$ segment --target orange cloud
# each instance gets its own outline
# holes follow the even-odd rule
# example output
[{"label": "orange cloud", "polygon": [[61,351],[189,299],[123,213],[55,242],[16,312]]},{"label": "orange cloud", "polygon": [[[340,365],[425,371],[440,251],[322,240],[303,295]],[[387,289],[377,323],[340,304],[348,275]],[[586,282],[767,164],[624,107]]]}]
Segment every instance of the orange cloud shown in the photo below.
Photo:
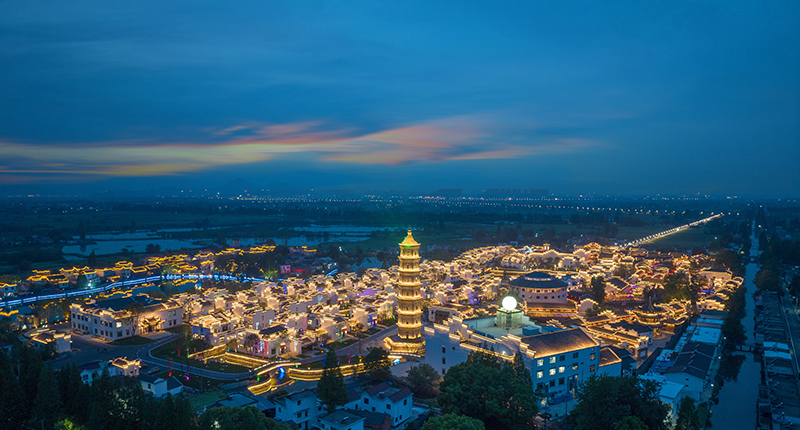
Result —
[{"label": "orange cloud", "polygon": [[13,160],[14,168],[0,167],[0,173],[7,177],[13,174],[51,174],[117,176],[143,176],[174,175],[223,166],[268,161],[289,153],[308,153],[310,160],[351,163],[395,165],[412,162],[445,162],[449,161],[516,158],[537,154],[569,152],[594,143],[586,140],[559,138],[531,146],[513,145],[495,141],[495,134],[485,130],[491,129],[491,123],[474,117],[455,117],[359,135],[352,129],[320,130],[322,123],[306,122],[272,125],[254,123],[242,124],[219,130],[207,130],[209,137],[219,139],[214,142],[202,144],[184,142],[151,144],[140,141],[118,141],[87,145],[30,145],[0,141],[0,159]]}]

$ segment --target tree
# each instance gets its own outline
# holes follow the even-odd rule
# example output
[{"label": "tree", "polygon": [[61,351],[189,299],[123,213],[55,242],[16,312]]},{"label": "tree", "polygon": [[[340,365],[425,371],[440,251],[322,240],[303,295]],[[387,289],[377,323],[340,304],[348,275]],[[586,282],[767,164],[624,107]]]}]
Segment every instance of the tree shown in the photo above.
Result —
[{"label": "tree", "polygon": [[665,300],[680,299],[685,298],[685,293],[687,282],[683,275],[676,274],[670,274],[665,276],[663,284],[663,294]]},{"label": "tree", "polygon": [[191,405],[187,399],[168,395],[155,404],[155,411],[152,415],[154,429],[169,429],[194,430],[196,427],[195,419]]},{"label": "tree", "polygon": [[646,424],[639,418],[635,416],[625,416],[622,420],[618,422],[614,428],[614,430],[648,430]]},{"label": "tree", "polygon": [[123,319],[126,325],[130,327],[131,332],[131,336],[135,336],[137,333],[142,313],[143,313],[144,307],[141,303],[137,302],[133,302],[126,306],[127,315]]},{"label": "tree", "polygon": [[605,298],[605,284],[604,280],[602,276],[598,276],[591,279],[591,292],[594,299],[598,304],[603,302]]},{"label": "tree", "polygon": [[219,407],[210,409],[202,413],[199,418],[197,428],[200,430],[237,430],[241,429],[264,430],[292,430],[287,424],[279,424],[274,420],[267,417],[254,406],[247,406],[245,407]]},{"label": "tree", "polygon": [[323,372],[321,377],[317,385],[318,396],[321,402],[326,406],[328,413],[334,412],[338,406],[346,404],[349,400],[349,396],[346,390],[336,354],[334,350],[329,350],[326,356]]},{"label": "tree", "polygon": [[484,430],[485,428],[484,423],[477,419],[461,415],[450,413],[434,418],[428,419],[423,425],[422,430]]},{"label": "tree", "polygon": [[43,426],[47,428],[52,428],[58,420],[61,414],[62,404],[54,372],[50,366],[44,366],[39,375],[36,398],[35,399],[34,419],[38,422],[43,422]]},{"label": "tree", "polygon": [[518,364],[498,363],[494,355],[488,353],[472,352],[466,361],[450,368],[440,384],[440,393],[437,399],[444,413],[451,413],[468,416],[482,421],[496,423],[494,428],[503,429],[514,429],[528,426],[538,410],[536,404],[530,375],[520,369],[521,357]]},{"label": "tree", "polygon": [[97,266],[98,265],[98,261],[94,248],[91,253],[89,255],[87,259],[87,263],[89,267],[93,268]]},{"label": "tree", "polygon": [[418,366],[413,367],[409,369],[406,380],[415,396],[423,398],[430,398],[435,397],[438,393],[438,388],[441,378],[439,374],[430,364],[423,363]]},{"label": "tree", "polygon": [[669,407],[661,402],[659,397],[660,385],[657,381],[639,379],[632,377],[618,377],[593,375],[581,385],[578,391],[578,403],[570,414],[570,419],[575,430],[633,429],[636,423],[626,417],[636,417],[645,425],[637,427],[652,430],[667,430],[666,419]]},{"label": "tree", "polygon": [[145,252],[148,254],[155,254],[160,252],[162,247],[158,244],[152,243],[148,243],[146,246]]},{"label": "tree", "polygon": [[369,373],[369,377],[373,381],[383,380],[391,377],[389,354],[389,352],[379,346],[371,349],[363,359],[364,370]]},{"label": "tree", "polygon": [[681,401],[678,416],[676,421],[675,430],[700,430],[702,427],[700,421],[700,417],[699,412],[695,405],[694,400],[690,397],[686,396]]},{"label": "tree", "polygon": [[72,420],[68,418],[65,418],[58,421],[54,426],[55,430],[82,430],[83,426],[78,425]]},{"label": "tree", "polygon": [[796,297],[800,296],[800,275],[797,274],[793,275],[792,280],[789,287],[789,292],[792,296]]},{"label": "tree", "polygon": [[253,355],[255,354],[255,347],[258,343],[259,339],[257,335],[253,333],[247,333],[244,337],[243,342],[243,346],[246,350],[250,350]]},{"label": "tree", "polygon": [[729,350],[733,349],[737,346],[743,344],[746,339],[746,335],[740,318],[736,318],[733,314],[729,313],[725,317],[721,328],[721,332],[724,338],[724,345],[725,349]]}]

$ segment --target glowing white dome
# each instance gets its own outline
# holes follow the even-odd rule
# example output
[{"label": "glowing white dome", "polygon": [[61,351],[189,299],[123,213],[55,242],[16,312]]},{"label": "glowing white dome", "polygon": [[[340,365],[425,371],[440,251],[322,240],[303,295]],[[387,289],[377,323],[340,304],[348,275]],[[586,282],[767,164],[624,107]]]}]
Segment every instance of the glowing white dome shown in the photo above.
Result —
[{"label": "glowing white dome", "polygon": [[510,311],[516,309],[517,305],[517,302],[515,298],[511,296],[506,296],[508,297],[503,298],[501,304],[503,309]]}]

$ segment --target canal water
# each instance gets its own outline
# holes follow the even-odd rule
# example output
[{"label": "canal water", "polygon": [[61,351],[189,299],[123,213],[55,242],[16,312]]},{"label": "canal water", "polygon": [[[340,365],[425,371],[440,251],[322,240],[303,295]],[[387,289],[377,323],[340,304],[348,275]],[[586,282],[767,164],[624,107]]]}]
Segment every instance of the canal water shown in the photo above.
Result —
[{"label": "canal water", "polygon": [[[712,416],[711,421],[715,429],[754,429],[756,425],[756,406],[761,366],[754,354],[744,352],[741,367],[736,378],[725,382],[719,394],[719,404],[712,407]],[[752,344],[754,337],[754,324],[755,306],[752,293],[756,291],[754,280],[758,269],[757,264],[751,263],[746,266],[745,282],[743,285],[747,288],[746,299],[746,316],[741,320],[748,338],[746,342]],[[749,254],[754,257],[758,255],[757,240],[754,233],[751,237],[752,247]]]}]

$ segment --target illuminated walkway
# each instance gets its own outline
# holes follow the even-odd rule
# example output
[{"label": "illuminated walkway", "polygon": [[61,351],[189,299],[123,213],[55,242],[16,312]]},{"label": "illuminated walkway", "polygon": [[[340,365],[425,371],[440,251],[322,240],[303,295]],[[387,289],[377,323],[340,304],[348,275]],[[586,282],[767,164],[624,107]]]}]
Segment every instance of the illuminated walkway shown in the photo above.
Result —
[{"label": "illuminated walkway", "polygon": [[699,225],[705,223],[722,216],[722,214],[717,214],[694,222],[677,227],[658,233],[627,243],[621,246],[621,250],[630,247],[634,247],[644,243],[659,239],[664,237],[668,235],[683,231],[691,227]]}]

